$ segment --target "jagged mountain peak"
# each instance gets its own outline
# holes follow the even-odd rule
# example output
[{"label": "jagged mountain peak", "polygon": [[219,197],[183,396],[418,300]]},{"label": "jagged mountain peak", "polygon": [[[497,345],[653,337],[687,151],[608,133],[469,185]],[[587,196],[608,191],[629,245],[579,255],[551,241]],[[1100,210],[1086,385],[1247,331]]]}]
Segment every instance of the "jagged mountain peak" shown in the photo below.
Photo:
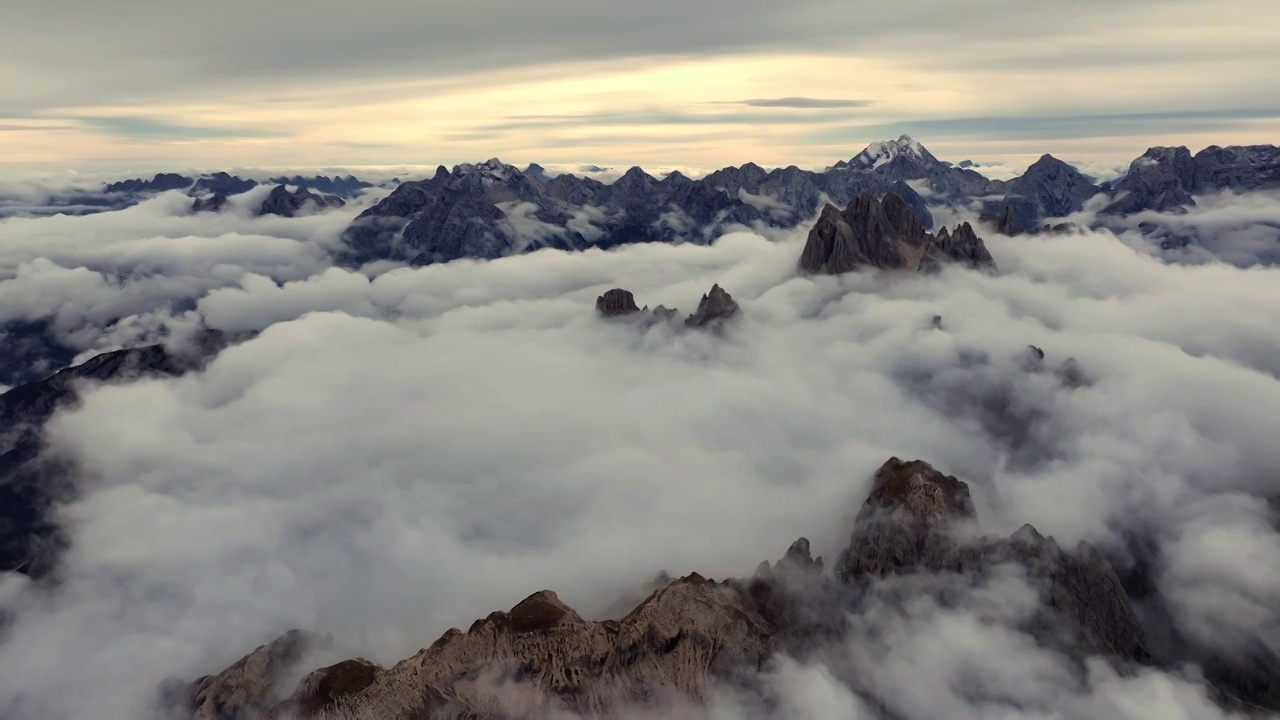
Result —
[{"label": "jagged mountain peak", "polygon": [[848,168],[866,170],[873,170],[891,162],[901,157],[916,161],[934,163],[939,161],[921,143],[907,134],[903,134],[898,139],[875,142],[871,143],[860,153],[843,166]]},{"label": "jagged mountain peak", "polygon": [[487,178],[498,180],[505,180],[521,172],[516,167],[505,163],[495,156],[481,163],[465,163],[457,165],[453,168],[453,175],[470,175],[477,174]]}]

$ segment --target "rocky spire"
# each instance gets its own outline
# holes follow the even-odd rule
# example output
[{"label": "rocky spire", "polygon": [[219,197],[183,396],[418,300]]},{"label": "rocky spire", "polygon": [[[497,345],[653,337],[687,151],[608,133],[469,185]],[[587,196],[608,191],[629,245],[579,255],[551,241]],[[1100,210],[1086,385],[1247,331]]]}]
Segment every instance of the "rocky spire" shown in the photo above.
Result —
[{"label": "rocky spire", "polygon": [[710,291],[703,295],[696,311],[687,318],[685,324],[690,327],[700,328],[709,326],[714,327],[719,325],[738,312],[739,306],[733,298],[717,284],[714,284]]},{"label": "rocky spire", "polygon": [[864,266],[887,269],[933,270],[945,263],[958,262],[970,267],[995,266],[981,239],[966,222],[952,234],[944,230],[936,237],[924,230],[909,203],[895,193],[887,193],[882,202],[866,191],[854,199],[842,213],[830,205],[825,206],[806,243],[799,261],[800,271],[812,273],[842,274]]}]

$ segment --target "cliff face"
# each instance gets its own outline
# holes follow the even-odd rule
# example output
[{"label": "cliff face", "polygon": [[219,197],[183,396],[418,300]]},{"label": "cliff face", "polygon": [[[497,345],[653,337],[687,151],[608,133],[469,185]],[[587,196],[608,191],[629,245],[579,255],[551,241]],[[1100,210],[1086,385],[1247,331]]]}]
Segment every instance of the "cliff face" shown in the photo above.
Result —
[{"label": "cliff face", "polygon": [[923,228],[908,203],[891,191],[880,201],[869,193],[860,194],[842,212],[828,203],[809,235],[799,261],[799,269],[811,273],[840,274],[864,267],[929,271],[937,270],[944,264],[959,263],[969,267],[995,268],[995,264],[984,244],[967,222],[952,232],[944,228],[935,236]]},{"label": "cliff face", "polygon": [[[296,688],[272,687],[282,665],[299,653],[299,640],[322,641],[296,631],[256,651],[226,670],[186,686],[168,684],[165,697],[180,716],[204,719],[233,717],[454,718],[550,718],[563,711],[586,717],[612,717],[624,708],[664,712],[677,704],[703,704],[714,686],[751,690],[776,653],[797,657],[848,635],[848,615],[858,612],[878,581],[897,576],[956,576],[978,585],[999,566],[1021,567],[1040,598],[1040,609],[1027,628],[1037,639],[1073,657],[1100,655],[1121,662],[1145,662],[1148,657],[1142,628],[1111,566],[1087,545],[1068,553],[1028,526],[1008,538],[978,538],[965,531],[977,521],[967,485],[921,461],[903,462],[893,457],[879,470],[833,574],[824,573],[822,560],[811,558],[808,540],[797,540],[777,564],[763,563],[751,579],[714,582],[695,573],[661,585],[620,620],[588,621],[544,589],[511,608],[476,621],[465,633],[455,628],[415,655],[387,669],[357,658],[311,672]],[[857,688],[873,706],[881,706],[872,688]]]}]

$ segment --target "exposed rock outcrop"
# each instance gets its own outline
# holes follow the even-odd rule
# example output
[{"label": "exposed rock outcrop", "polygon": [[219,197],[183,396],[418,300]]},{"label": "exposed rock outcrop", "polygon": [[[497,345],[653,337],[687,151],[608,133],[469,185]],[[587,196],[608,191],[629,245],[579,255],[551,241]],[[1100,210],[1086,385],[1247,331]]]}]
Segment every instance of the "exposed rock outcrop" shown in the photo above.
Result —
[{"label": "exposed rock outcrop", "polygon": [[323,636],[296,629],[288,632],[268,644],[259,647],[226,670],[215,676],[204,676],[183,689],[171,681],[167,681],[164,702],[168,709],[186,714],[184,710],[195,720],[221,720],[225,718],[247,718],[258,717],[273,710],[282,698],[275,696],[283,674],[295,665],[312,649],[326,640]]},{"label": "exposed rock outcrop", "polygon": [[346,204],[342,199],[332,195],[322,195],[300,187],[290,192],[285,185],[277,185],[271,191],[260,207],[257,214],[261,216],[270,215],[277,215],[285,217],[294,217],[305,208],[310,207],[316,210],[341,207]]},{"label": "exposed rock outcrop", "polygon": [[625,289],[616,288],[608,291],[596,299],[596,310],[602,315],[608,317],[627,315],[640,312],[640,308],[636,304],[633,294]]},{"label": "exposed rock outcrop", "polygon": [[126,193],[130,194],[153,193],[189,188],[194,182],[193,178],[174,173],[158,173],[150,180],[137,178],[106,184],[103,189],[105,193]]},{"label": "exposed rock outcrop", "polygon": [[1045,219],[1065,216],[1083,209],[1086,202],[1102,190],[1087,177],[1073,166],[1046,154],[1026,169],[1023,175],[1008,181],[993,181],[987,193],[1003,193],[1003,199],[987,203],[982,219],[994,225],[998,232],[1009,236],[1037,232]]},{"label": "exposed rock outcrop", "polygon": [[[977,518],[967,485],[921,461],[905,462],[893,458],[880,468],[832,577],[802,537],[773,565],[764,562],[752,579],[714,582],[694,573],[674,581],[660,577],[650,595],[619,620],[587,621],[548,591],[536,592],[510,609],[475,622],[468,631],[450,630],[428,648],[388,669],[358,658],[315,671],[263,718],[301,717],[400,718],[544,718],[565,711],[588,717],[609,717],[623,707],[661,713],[673,703],[704,703],[713,684],[751,689],[775,652],[797,656],[845,634],[847,613],[856,613],[876,584],[888,578],[920,575],[961,577],[979,585],[1000,566],[1022,567],[1028,583],[1040,593],[1040,609],[1024,628],[1040,641],[1078,658],[1097,654],[1126,662],[1146,661],[1145,636],[1120,582],[1106,561],[1086,544],[1068,553],[1027,525],[1009,538],[980,537],[973,531]],[[269,645],[219,675],[197,682],[189,697],[200,697],[203,707],[227,707],[270,696],[263,683],[244,676],[252,668],[271,668]],[[870,698],[875,705],[874,689],[861,688]]]},{"label": "exposed rock outcrop", "polygon": [[192,213],[209,212],[219,212],[225,207],[229,200],[228,196],[224,194],[218,193],[206,197],[196,198],[193,203],[192,208]]},{"label": "exposed rock outcrop", "polygon": [[718,284],[714,284],[710,291],[703,295],[695,312],[688,317],[685,322],[686,326],[695,328],[714,327],[722,324],[737,313],[739,309],[738,303],[725,291]]},{"label": "exposed rock outcrop", "polygon": [[[632,293],[622,288],[614,288],[597,297],[596,310],[602,316],[608,318],[638,316],[642,317],[646,326],[675,319],[678,314],[677,310],[660,305],[651,310],[647,307],[639,308]],[[685,319],[685,327],[714,330],[721,328],[723,324],[738,313],[740,305],[722,288],[716,283],[707,294],[703,295],[695,312]]]},{"label": "exposed rock outcrop", "polygon": [[801,271],[813,273],[840,274],[864,267],[931,271],[949,263],[960,263],[973,268],[983,267],[994,268],[994,262],[982,241],[967,222],[952,233],[944,228],[936,237],[923,229],[906,202],[894,193],[887,193],[881,202],[868,193],[862,193],[842,212],[831,205],[825,206],[804,247],[799,262]]},{"label": "exposed rock outcrop", "polygon": [[1083,543],[1070,554],[1028,524],[1008,538],[976,537],[976,515],[967,485],[921,461],[904,462],[892,457],[875,475],[872,492],[858,515],[848,549],[839,560],[837,573],[847,583],[864,586],[889,575],[923,571],[962,574],[968,578],[983,578],[998,565],[1012,562],[1022,566],[1030,582],[1041,594],[1042,606],[1027,628],[1040,641],[1075,656],[1098,654],[1139,663],[1149,659],[1142,627],[1114,570],[1091,545]]}]

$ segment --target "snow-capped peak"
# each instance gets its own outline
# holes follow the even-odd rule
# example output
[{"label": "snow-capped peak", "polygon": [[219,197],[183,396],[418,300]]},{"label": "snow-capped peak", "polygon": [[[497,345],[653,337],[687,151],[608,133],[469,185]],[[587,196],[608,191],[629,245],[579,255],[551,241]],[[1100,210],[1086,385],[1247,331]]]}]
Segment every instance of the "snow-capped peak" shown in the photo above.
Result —
[{"label": "snow-capped peak", "polygon": [[499,158],[492,158],[480,164],[466,163],[455,166],[454,173],[470,174],[478,173],[486,179],[505,180],[519,171],[517,169],[504,163]]},{"label": "snow-capped peak", "polygon": [[847,167],[867,170],[877,168],[901,156],[923,161],[936,160],[919,142],[908,135],[903,134],[896,140],[890,140],[871,143],[859,154],[846,164]]}]

